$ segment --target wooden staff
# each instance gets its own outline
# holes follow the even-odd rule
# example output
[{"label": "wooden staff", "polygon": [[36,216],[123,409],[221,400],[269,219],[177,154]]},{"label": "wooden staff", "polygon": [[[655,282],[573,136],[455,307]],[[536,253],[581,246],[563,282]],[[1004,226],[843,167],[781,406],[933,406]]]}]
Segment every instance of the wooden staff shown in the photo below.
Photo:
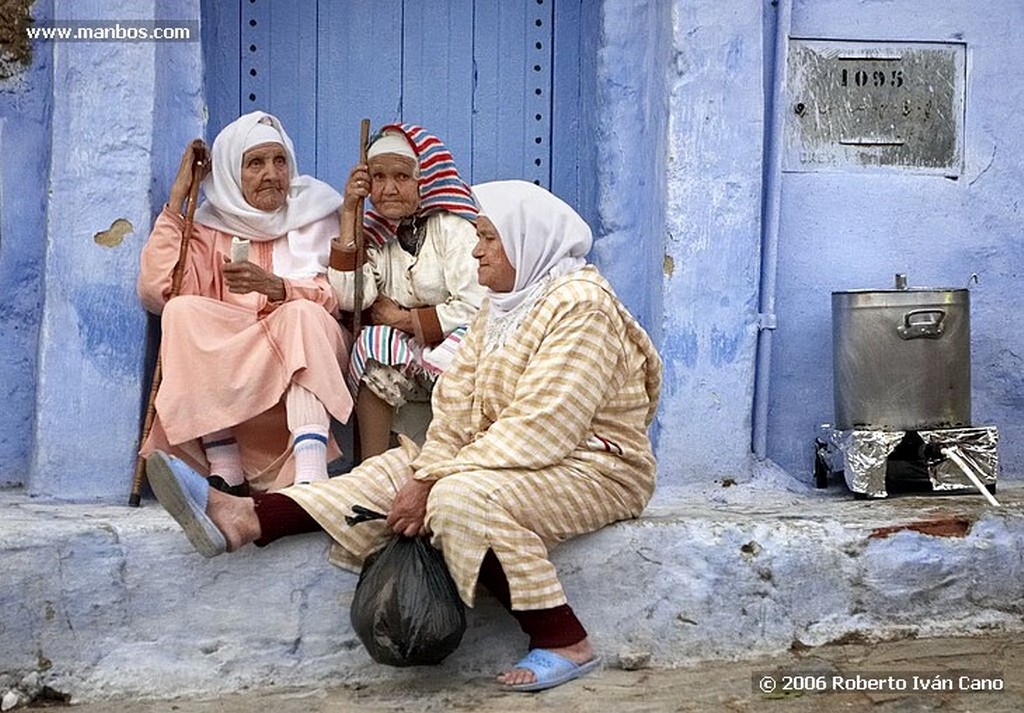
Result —
[{"label": "wooden staff", "polygon": [[[357,340],[360,331],[364,297],[364,282],[363,271],[364,249],[363,218],[365,197],[360,197],[357,206],[354,231],[356,250],[356,267],[354,277],[353,319],[353,338]],[[370,119],[363,119],[361,124],[359,149],[360,153],[359,160],[361,164],[366,164],[367,158],[367,145],[369,138]]]},{"label": "wooden staff", "polygon": [[[195,139],[191,145],[193,160],[191,170],[191,177],[187,196],[185,220],[180,243],[178,260],[174,268],[169,299],[178,295],[180,291],[193,227],[199,186],[208,160],[205,143],[200,139]],[[139,444],[140,449],[150,435],[156,412],[155,401],[162,379],[162,363],[158,355],[148,399],[147,408]],[[145,460],[138,454],[135,466],[129,501],[129,506],[138,507],[141,502],[141,492],[145,474]]]}]

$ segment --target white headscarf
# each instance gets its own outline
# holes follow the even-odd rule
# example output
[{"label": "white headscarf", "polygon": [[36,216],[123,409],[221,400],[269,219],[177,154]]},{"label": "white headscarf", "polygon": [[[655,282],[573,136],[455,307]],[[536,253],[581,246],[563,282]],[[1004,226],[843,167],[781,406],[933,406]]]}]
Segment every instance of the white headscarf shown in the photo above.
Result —
[{"label": "white headscarf", "polygon": [[481,207],[480,215],[488,218],[496,227],[506,254],[516,273],[513,290],[503,293],[487,290],[489,303],[487,347],[492,348],[503,344],[551,280],[584,267],[592,244],[592,232],[586,222],[566,203],[545,189],[527,181],[512,180],[485,183],[474,186],[473,190]]},{"label": "white headscarf", "polygon": [[404,134],[396,130],[387,130],[376,140],[370,145],[367,151],[367,160],[374,158],[376,156],[387,153],[391,153],[403,156],[410,159],[416,163],[418,168],[419,160],[410,142]]},{"label": "white headscarf", "polygon": [[[325,272],[331,239],[338,234],[337,221],[320,221],[336,212],[342,201],[342,196],[327,184],[311,176],[298,174],[293,145],[278,119],[264,112],[256,111],[242,116],[224,128],[214,140],[212,151],[213,171],[202,181],[206,199],[197,209],[195,217],[196,222],[230,234],[256,241],[270,241],[285,236],[289,238],[274,245],[274,273],[283,277],[302,278]],[[245,151],[254,146],[271,142],[281,143],[286,152],[289,166],[290,186],[284,206],[274,211],[262,211],[249,204],[244,198],[241,181],[242,159]]]},{"label": "white headscarf", "polygon": [[480,215],[487,217],[496,227],[508,259],[517,272],[512,292],[499,293],[488,290],[492,314],[500,317],[516,308],[548,278],[566,274],[583,267],[592,245],[592,233],[586,222],[566,203],[543,188],[527,181],[511,180],[477,184],[473,190],[481,206]]}]

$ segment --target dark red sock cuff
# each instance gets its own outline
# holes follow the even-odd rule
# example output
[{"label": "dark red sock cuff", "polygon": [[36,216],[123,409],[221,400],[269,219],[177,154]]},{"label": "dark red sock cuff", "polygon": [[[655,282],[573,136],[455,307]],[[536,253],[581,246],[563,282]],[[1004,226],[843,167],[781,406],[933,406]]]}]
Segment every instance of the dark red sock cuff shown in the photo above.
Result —
[{"label": "dark red sock cuff", "polygon": [[567,604],[552,608],[539,610],[511,610],[511,600],[508,582],[500,562],[492,550],[488,550],[481,564],[479,580],[504,607],[515,617],[523,631],[530,637],[529,649],[540,648],[558,648],[570,646],[583,640],[588,634],[572,610]]},{"label": "dark red sock cuff", "polygon": [[587,637],[587,633],[569,605],[564,604],[553,608],[537,610],[512,610],[512,614],[518,621],[522,629],[530,638],[529,649],[542,648],[546,649],[567,647],[579,642]]},{"label": "dark red sock cuff", "polygon": [[261,537],[253,543],[259,547],[263,547],[284,536],[320,531],[321,527],[297,502],[286,496],[279,493],[254,493],[250,496],[254,499],[255,510],[261,529]]}]

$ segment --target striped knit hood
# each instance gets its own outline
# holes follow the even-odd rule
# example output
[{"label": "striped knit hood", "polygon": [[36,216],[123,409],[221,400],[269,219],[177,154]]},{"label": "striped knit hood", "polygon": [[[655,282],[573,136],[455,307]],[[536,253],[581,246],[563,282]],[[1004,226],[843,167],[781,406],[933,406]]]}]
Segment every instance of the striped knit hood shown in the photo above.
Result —
[{"label": "striped knit hood", "polygon": [[[421,202],[416,217],[423,217],[441,211],[451,212],[475,224],[478,211],[478,205],[467,183],[460,176],[450,152],[440,139],[415,124],[389,124],[380,128],[370,139],[370,145],[387,130],[401,131],[410,142],[418,158],[419,168],[419,193]],[[398,223],[390,220],[372,210],[367,210],[364,215],[364,233],[370,242],[381,245],[397,237]]]}]

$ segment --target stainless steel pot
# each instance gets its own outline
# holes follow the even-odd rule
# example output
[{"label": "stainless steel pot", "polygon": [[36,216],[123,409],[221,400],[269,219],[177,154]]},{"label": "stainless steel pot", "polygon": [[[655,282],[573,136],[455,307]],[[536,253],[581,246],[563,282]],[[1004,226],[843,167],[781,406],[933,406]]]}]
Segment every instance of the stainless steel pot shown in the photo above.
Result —
[{"label": "stainless steel pot", "polygon": [[840,429],[895,430],[965,427],[971,424],[970,322],[969,291],[964,289],[907,288],[905,276],[897,275],[897,289],[839,291],[832,294],[834,394],[836,427]]}]

